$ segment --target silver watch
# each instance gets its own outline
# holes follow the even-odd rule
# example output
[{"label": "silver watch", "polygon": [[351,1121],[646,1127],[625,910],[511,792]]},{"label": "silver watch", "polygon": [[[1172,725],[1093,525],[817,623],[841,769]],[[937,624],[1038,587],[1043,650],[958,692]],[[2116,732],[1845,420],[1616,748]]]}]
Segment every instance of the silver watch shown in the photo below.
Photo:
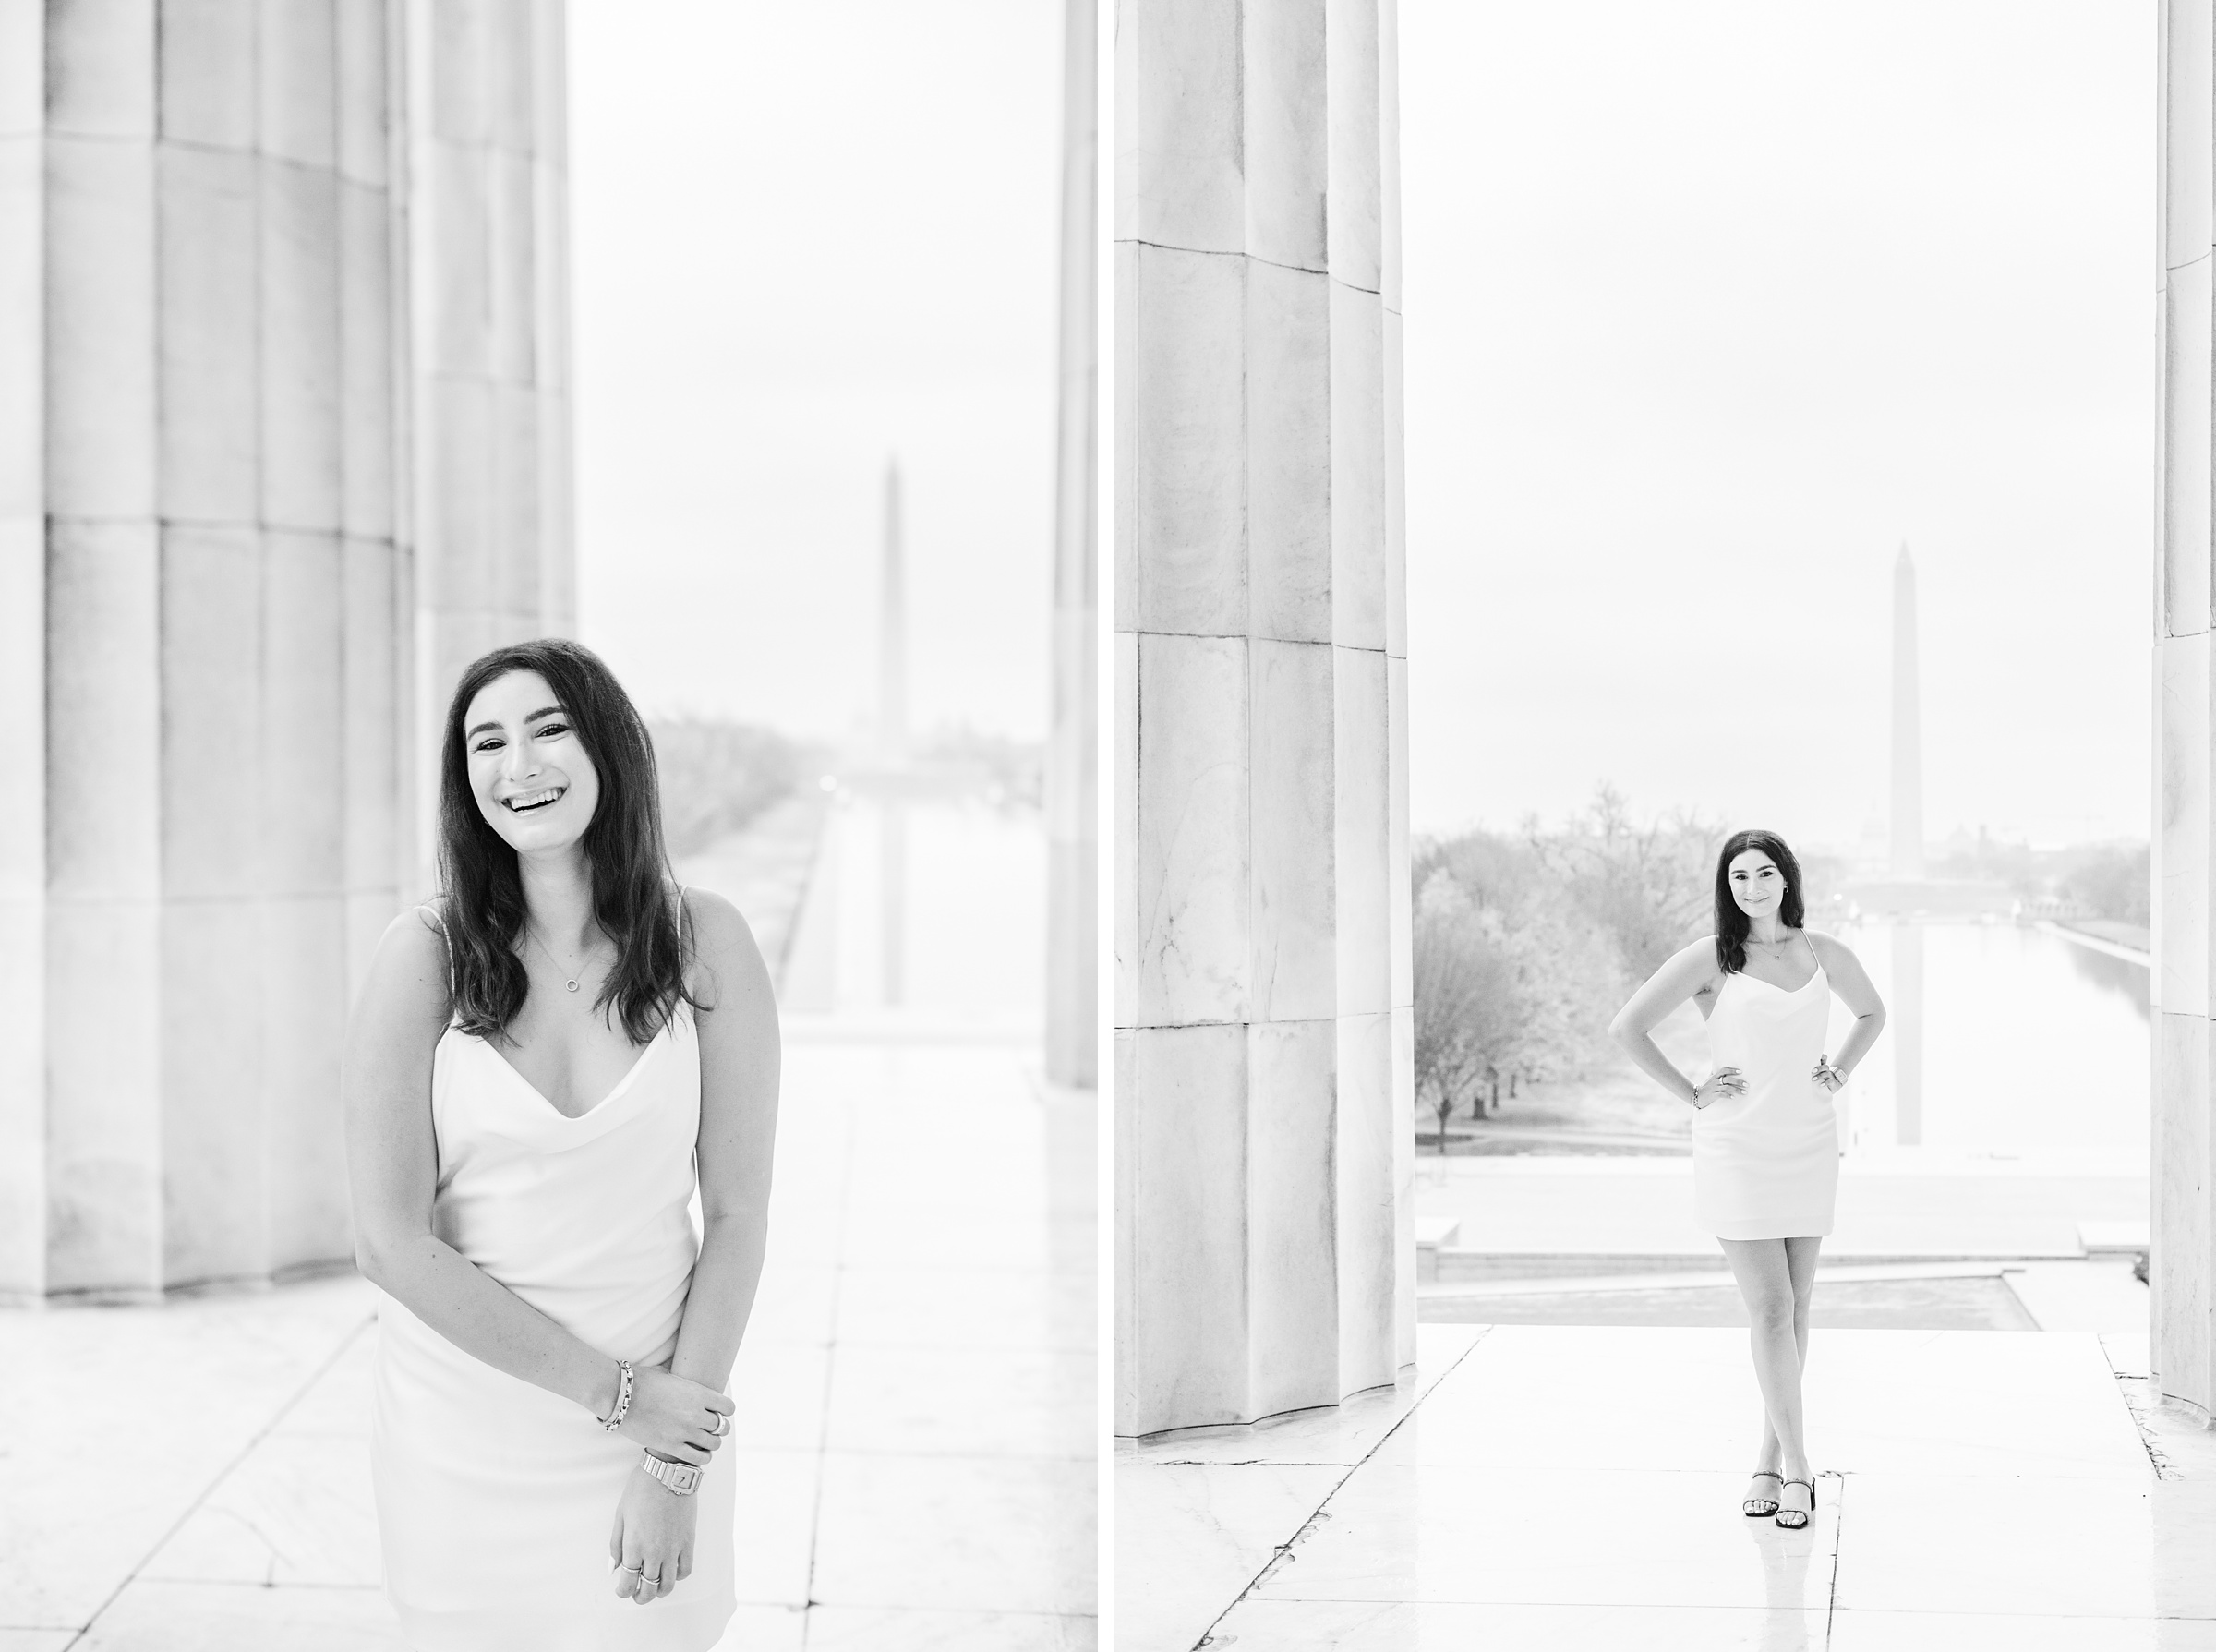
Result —
[{"label": "silver watch", "polygon": [[644,1450],[641,1465],[672,1492],[680,1496],[692,1495],[696,1489],[702,1471],[701,1467],[688,1464],[666,1461]]}]

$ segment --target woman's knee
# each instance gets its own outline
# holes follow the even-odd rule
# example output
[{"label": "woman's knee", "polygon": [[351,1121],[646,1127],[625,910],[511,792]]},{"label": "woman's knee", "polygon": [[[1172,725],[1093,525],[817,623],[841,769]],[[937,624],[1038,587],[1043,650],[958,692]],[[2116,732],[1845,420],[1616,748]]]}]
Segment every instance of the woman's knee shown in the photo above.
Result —
[{"label": "woman's knee", "polygon": [[1747,1304],[1752,1327],[1758,1332],[1770,1335],[1791,1334],[1794,1331],[1800,1314],[1794,1296],[1789,1292],[1764,1293],[1751,1298]]}]

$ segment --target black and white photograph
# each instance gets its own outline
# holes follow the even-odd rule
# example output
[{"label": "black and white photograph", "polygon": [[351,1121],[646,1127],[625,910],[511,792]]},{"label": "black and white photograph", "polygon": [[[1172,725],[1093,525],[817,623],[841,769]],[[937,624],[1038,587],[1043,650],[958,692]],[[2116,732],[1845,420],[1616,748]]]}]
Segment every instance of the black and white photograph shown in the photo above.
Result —
[{"label": "black and white photograph", "polygon": [[680,0],[0,0],[0,1652],[512,1652],[1090,1651],[1099,1637],[1097,801],[1098,11],[1088,0],[780,6]]},{"label": "black and white photograph", "polygon": [[2216,0],[0,0],[0,1652],[2216,1652]]},{"label": "black and white photograph", "polygon": [[1122,1651],[1599,1647],[2099,1652],[2216,1646],[2216,1176],[2210,1088],[2211,12],[2208,5],[1931,0],[1810,6],[1382,0],[1243,6],[1126,0],[1118,6],[1114,224],[1114,1476],[1113,1643]]}]

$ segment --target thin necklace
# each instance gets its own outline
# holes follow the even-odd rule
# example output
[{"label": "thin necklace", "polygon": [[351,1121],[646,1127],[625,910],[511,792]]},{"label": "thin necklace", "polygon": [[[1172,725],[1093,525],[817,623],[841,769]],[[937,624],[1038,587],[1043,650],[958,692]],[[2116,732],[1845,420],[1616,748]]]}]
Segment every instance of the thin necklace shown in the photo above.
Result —
[{"label": "thin necklace", "polygon": [[[558,973],[564,975],[565,989],[573,994],[579,991],[584,970],[581,964],[575,978],[571,978],[545,943],[536,935],[534,927],[526,925],[526,934],[550,961],[555,963]],[[588,949],[587,959],[591,956]]]}]

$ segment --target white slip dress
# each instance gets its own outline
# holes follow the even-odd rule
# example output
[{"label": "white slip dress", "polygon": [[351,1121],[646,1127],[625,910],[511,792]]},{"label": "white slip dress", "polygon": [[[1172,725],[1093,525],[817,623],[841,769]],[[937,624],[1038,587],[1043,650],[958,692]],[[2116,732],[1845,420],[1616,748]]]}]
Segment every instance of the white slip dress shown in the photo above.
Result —
[{"label": "white slip dress", "polygon": [[1832,1231],[1838,1177],[1838,1127],[1830,1092],[1813,1077],[1825,1048],[1829,1021],[1829,983],[1819,959],[1813,977],[1790,993],[1739,971],[1726,974],[1706,1023],[1714,1066],[1737,1067],[1746,1083],[1742,1094],[1716,1100],[1694,1114],[1692,1127],[1695,1218],[1701,1227],[1721,1238],[1752,1239],[1827,1236]]},{"label": "white slip dress", "polygon": [[[707,1652],[733,1615],[734,1471],[713,1458],[698,1483],[693,1572],[668,1596],[644,1605],[615,1596],[608,1547],[620,1495],[643,1453],[634,1438],[607,1431],[583,1407],[466,1354],[388,1295],[379,1294],[370,1456],[388,1596],[416,1652]],[[667,1362],[676,1346],[699,1243],[690,1214],[700,1101],[699,1049],[690,1008],[682,1003],[610,1094],[577,1118],[560,1114],[488,1043],[450,1024],[435,1049],[430,1101],[438,1150],[433,1232],[505,1287],[602,1353],[640,1365]]]}]

